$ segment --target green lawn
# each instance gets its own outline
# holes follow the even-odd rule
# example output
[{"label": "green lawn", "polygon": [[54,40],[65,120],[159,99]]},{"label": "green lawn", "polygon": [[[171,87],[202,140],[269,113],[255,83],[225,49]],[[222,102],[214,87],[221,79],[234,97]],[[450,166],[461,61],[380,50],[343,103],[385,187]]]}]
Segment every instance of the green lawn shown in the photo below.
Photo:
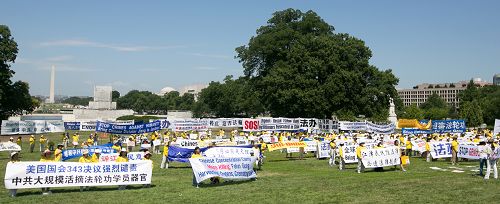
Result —
[{"label": "green lawn", "polygon": [[[348,164],[346,170],[340,171],[336,168],[329,168],[327,160],[318,160],[314,158],[303,160],[285,159],[283,153],[277,152],[266,152],[267,160],[262,170],[257,172],[258,177],[257,181],[239,182],[230,182],[214,186],[206,184],[197,189],[191,186],[192,176],[191,170],[187,165],[179,163],[172,163],[170,169],[160,169],[159,165],[161,161],[160,155],[154,155],[153,186],[144,190],[140,185],[124,191],[118,191],[116,186],[98,187],[82,193],[78,187],[64,188],[52,188],[53,195],[41,196],[41,189],[29,189],[19,190],[17,198],[10,198],[3,184],[0,187],[0,203],[65,203],[69,202],[86,203],[116,203],[120,202],[131,203],[239,203],[366,203],[370,202],[413,203],[449,203],[453,202],[468,203],[483,203],[490,202],[494,203],[500,200],[500,181],[493,179],[485,183],[482,178],[473,175],[472,169],[477,168],[466,166],[478,166],[478,162],[461,163],[458,167],[464,169],[465,173],[452,173],[448,162],[441,160],[427,164],[422,158],[413,158],[407,172],[395,171],[386,167],[384,172],[375,172],[369,168],[364,174],[356,174],[356,164]],[[31,161],[39,159],[39,153],[27,153],[27,141],[23,144],[22,161]],[[4,177],[6,164],[9,156],[7,152],[0,152],[0,177]],[[60,142],[60,136],[53,134],[48,137]],[[442,171],[432,170],[428,167],[439,167],[448,170]]]}]

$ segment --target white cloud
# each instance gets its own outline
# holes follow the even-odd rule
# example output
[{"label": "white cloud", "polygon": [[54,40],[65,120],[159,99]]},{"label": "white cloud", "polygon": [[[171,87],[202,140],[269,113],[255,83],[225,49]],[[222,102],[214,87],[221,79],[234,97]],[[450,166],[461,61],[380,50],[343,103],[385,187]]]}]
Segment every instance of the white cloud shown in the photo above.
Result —
[{"label": "white cloud", "polygon": [[21,64],[25,64],[33,66],[35,69],[42,70],[50,70],[52,66],[55,66],[56,70],[56,72],[62,71],[63,72],[89,72],[96,71],[96,69],[94,69],[77,65],[70,64],[66,62],[64,62],[73,58],[70,56],[54,56],[56,57],[51,57],[43,59],[38,59],[18,58],[15,63]]},{"label": "white cloud", "polygon": [[232,57],[230,56],[224,55],[212,54],[196,53],[186,53],[189,55],[201,57],[213,58],[222,59],[232,59]]},{"label": "white cloud", "polygon": [[110,44],[91,41],[79,39],[70,39],[68,40],[61,40],[44,42],[40,43],[40,46],[47,47],[54,47],[58,46],[65,47],[85,47],[102,48],[111,49],[116,51],[133,52],[143,51],[156,50],[170,49],[175,48],[182,48],[187,46],[176,45],[174,46],[134,46],[116,45]]}]

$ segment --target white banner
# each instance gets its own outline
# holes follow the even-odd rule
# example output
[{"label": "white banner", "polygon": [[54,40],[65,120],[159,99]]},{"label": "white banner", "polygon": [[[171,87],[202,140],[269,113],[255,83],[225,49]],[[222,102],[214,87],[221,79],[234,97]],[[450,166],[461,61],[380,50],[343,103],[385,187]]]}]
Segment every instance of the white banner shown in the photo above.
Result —
[{"label": "white banner", "polygon": [[363,165],[367,168],[372,168],[390,166],[398,165],[400,164],[400,160],[399,149],[396,147],[388,147],[384,148],[366,149],[361,152]]},{"label": "white banner", "polygon": [[233,147],[212,147],[210,148],[209,148],[205,151],[202,153],[207,157],[221,158],[234,157],[249,157],[253,156],[250,154],[254,153],[253,148]]},{"label": "white banner", "polygon": [[436,159],[437,158],[449,158],[452,156],[451,149],[451,143],[449,142],[432,142],[428,145],[430,145],[430,150],[432,158]]},{"label": "white banner", "polygon": [[1,135],[8,135],[19,134],[19,121],[14,121],[2,120],[1,129]]},{"label": "white banner", "polygon": [[4,180],[6,190],[7,189],[39,188],[50,187],[86,186],[126,185],[141,184],[151,184],[152,166],[151,161],[132,161],[134,162],[116,163],[89,163],[67,162],[8,162]]},{"label": "white banner", "polygon": [[80,122],[80,131],[95,131],[96,129],[96,122],[94,121],[92,122]]},{"label": "white banner", "polygon": [[8,141],[9,142],[4,142],[0,143],[0,151],[21,151],[21,147],[15,143]]},{"label": "white banner", "polygon": [[243,125],[243,118],[217,118],[215,119],[205,119],[203,120],[207,120],[208,126],[211,128],[241,128]]},{"label": "white banner", "polygon": [[1,135],[27,134],[40,134],[52,132],[63,132],[65,131],[64,127],[64,123],[61,121],[44,121],[40,120],[28,121],[12,121],[2,120]]},{"label": "white banner", "polygon": [[339,121],[339,129],[342,130],[362,131],[366,130],[366,122],[355,122],[343,121]]},{"label": "white banner", "polygon": [[307,146],[304,149],[305,152],[316,152],[317,150],[318,143],[315,141],[303,141],[305,142]]},{"label": "white banner", "polygon": [[[296,130],[300,129],[301,124],[300,123],[300,119],[296,118],[262,118],[258,119],[260,122],[260,129],[265,131],[292,130]],[[306,123],[304,123],[305,127]]]},{"label": "white banner", "polygon": [[47,132],[64,132],[65,130],[63,121],[46,121],[46,128],[48,129]]},{"label": "white banner", "polygon": [[[99,162],[115,162],[118,157],[119,157],[119,153],[111,153],[107,154],[101,154],[99,160]],[[128,154],[127,152],[127,156],[129,160],[130,161],[143,160],[144,156],[144,152],[129,152]]]},{"label": "white banner", "polygon": [[193,130],[198,131],[204,131],[208,130],[208,122],[207,120],[199,119],[176,119],[167,121],[170,122],[170,128],[174,131],[189,131]]},{"label": "white banner", "polygon": [[252,119],[246,118],[242,120],[243,126],[243,131],[249,132],[250,131],[260,131],[260,125],[261,127],[260,120],[258,119]]},{"label": "white banner", "polygon": [[417,151],[422,153],[426,151],[425,150],[426,141],[420,139],[418,140],[413,140],[411,141],[412,145],[412,150]]},{"label": "white banner", "polygon": [[317,147],[317,155],[316,153],[317,158],[328,158],[330,157],[329,152],[330,154],[330,141],[321,141],[319,146],[318,144]]},{"label": "white banner", "polygon": [[343,153],[343,158],[345,163],[356,163],[358,162],[356,153],[356,149],[358,145],[345,145],[342,147]]},{"label": "white banner", "polygon": [[494,136],[495,136],[500,133],[500,119],[495,119],[494,131],[493,132]]},{"label": "white banner", "polygon": [[198,140],[189,140],[185,139],[177,138],[175,143],[174,144],[174,145],[179,146],[185,148],[194,149],[195,147],[199,147],[200,144],[199,144]]},{"label": "white banner", "polygon": [[472,145],[464,145],[460,144],[459,146],[459,150],[457,154],[458,157],[461,158],[477,160],[480,159],[478,146]]},{"label": "white banner", "polygon": [[219,177],[225,179],[247,179],[256,178],[256,175],[253,169],[253,166],[255,162],[255,157],[245,157],[223,158],[213,158],[206,157],[202,158],[191,158],[189,159],[197,184],[207,179],[214,177]]}]

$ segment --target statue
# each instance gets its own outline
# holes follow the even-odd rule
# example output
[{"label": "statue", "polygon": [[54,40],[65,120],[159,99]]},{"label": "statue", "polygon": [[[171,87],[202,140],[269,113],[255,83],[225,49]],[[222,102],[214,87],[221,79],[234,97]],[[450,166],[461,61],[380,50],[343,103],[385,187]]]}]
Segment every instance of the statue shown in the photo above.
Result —
[{"label": "statue", "polygon": [[396,124],[397,122],[397,116],[395,112],[395,106],[394,101],[392,97],[389,97],[389,115],[388,119],[391,123]]}]

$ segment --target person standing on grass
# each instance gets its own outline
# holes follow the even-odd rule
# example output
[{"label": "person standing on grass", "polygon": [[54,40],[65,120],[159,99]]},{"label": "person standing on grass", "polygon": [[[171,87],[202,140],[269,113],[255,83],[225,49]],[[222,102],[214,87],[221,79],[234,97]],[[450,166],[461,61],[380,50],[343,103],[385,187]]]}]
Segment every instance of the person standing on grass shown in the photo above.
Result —
[{"label": "person standing on grass", "polygon": [[22,149],[22,137],[19,136],[17,139],[16,144],[20,146]]},{"label": "person standing on grass", "polygon": [[[89,152],[86,148],[85,150],[84,148],[82,157],[79,158],[79,163],[92,163],[92,159],[91,158],[88,154],[89,154]],[[83,192],[84,190],[90,188],[87,186],[80,186],[80,192]]]},{"label": "person standing on grass", "polygon": [[[46,150],[42,152],[40,162],[52,162],[55,160],[51,159],[51,151],[47,149]],[[48,195],[52,193],[48,187],[44,187],[46,188],[42,188],[42,195]]]},{"label": "person standing on grass", "polygon": [[430,143],[431,139],[430,138],[426,138],[425,148],[426,158],[426,162],[431,162],[432,160],[431,154],[430,151]]},{"label": "person standing on grass", "polygon": [[166,142],[163,148],[162,161],[161,165],[160,166],[161,169],[168,169],[169,164],[168,155],[169,148],[170,144],[170,141],[169,141],[167,142]]},{"label": "person standing on grass", "polygon": [[497,165],[498,157],[500,149],[496,147],[495,147],[493,139],[489,139],[488,141],[488,145],[486,146],[485,147],[485,151],[487,155],[487,170],[484,179],[487,180],[489,179],[491,172],[492,167],[493,169],[494,175],[494,179],[498,179],[498,174]]},{"label": "person standing on grass", "polygon": [[73,148],[77,148],[79,144],[79,136],[76,132],[72,137],[72,140]]},{"label": "person standing on grass", "polygon": [[[199,147],[195,147],[195,148],[192,155],[191,154],[191,158],[202,158],[203,156],[201,154],[201,149]],[[196,188],[199,188],[199,183],[197,183],[196,178],[194,172],[193,173],[193,180],[192,182],[193,186],[196,186]]]},{"label": "person standing on grass", "polygon": [[43,152],[46,148],[47,140],[44,135],[41,135],[39,140],[40,144],[40,152]]},{"label": "person standing on grass", "polygon": [[339,170],[343,170],[345,167],[344,153],[343,150],[344,143],[340,143],[339,145],[340,147],[338,148],[339,152]]},{"label": "person standing on grass", "polygon": [[335,138],[332,138],[331,142],[330,140],[330,158],[329,163],[332,168],[335,164],[335,162],[336,152],[337,146],[335,142]]},{"label": "person standing on grass", "polygon": [[54,153],[54,161],[57,162],[61,162],[62,160],[62,152],[63,146],[62,144],[59,144],[58,143],[57,148]]},{"label": "person standing on grass", "polygon": [[[143,160],[147,161],[151,161],[151,169],[155,168],[154,167],[153,162],[151,159],[152,153],[151,155],[150,151],[145,151]],[[143,186],[144,188],[148,188],[151,187],[151,184],[144,184]]]},{"label": "person standing on grass", "polygon": [[480,141],[479,144],[478,148],[479,154],[480,165],[479,168],[479,176],[484,176],[483,172],[483,168],[487,161],[487,150],[486,143],[484,141]]},{"label": "person standing on grass", "polygon": [[408,136],[406,142],[406,155],[410,157],[412,156],[412,147],[411,138],[412,137]]},{"label": "person standing on grass", "polygon": [[400,167],[403,172],[407,171],[406,170],[405,167],[408,163],[409,165],[409,157],[405,155],[405,152],[402,152],[400,159]]},{"label": "person standing on grass", "polygon": [[360,145],[356,148],[356,154],[358,161],[358,165],[357,172],[359,173],[364,172],[364,168],[365,169],[363,162],[362,164],[362,152],[365,148],[366,149],[364,145],[366,143],[362,142],[358,144]]},{"label": "person standing on grass", "polygon": [[[124,162],[128,162],[129,160],[127,156],[127,152],[126,148],[122,148],[120,152],[119,150],[119,156],[116,160],[115,162],[120,163]],[[119,190],[124,190],[126,189],[126,185],[119,185],[118,191]]]},{"label": "person standing on grass", "polygon": [[452,152],[451,164],[454,165],[458,165],[458,158],[457,156],[459,148],[459,144],[457,140],[457,137],[453,137],[453,141],[451,142]]}]

